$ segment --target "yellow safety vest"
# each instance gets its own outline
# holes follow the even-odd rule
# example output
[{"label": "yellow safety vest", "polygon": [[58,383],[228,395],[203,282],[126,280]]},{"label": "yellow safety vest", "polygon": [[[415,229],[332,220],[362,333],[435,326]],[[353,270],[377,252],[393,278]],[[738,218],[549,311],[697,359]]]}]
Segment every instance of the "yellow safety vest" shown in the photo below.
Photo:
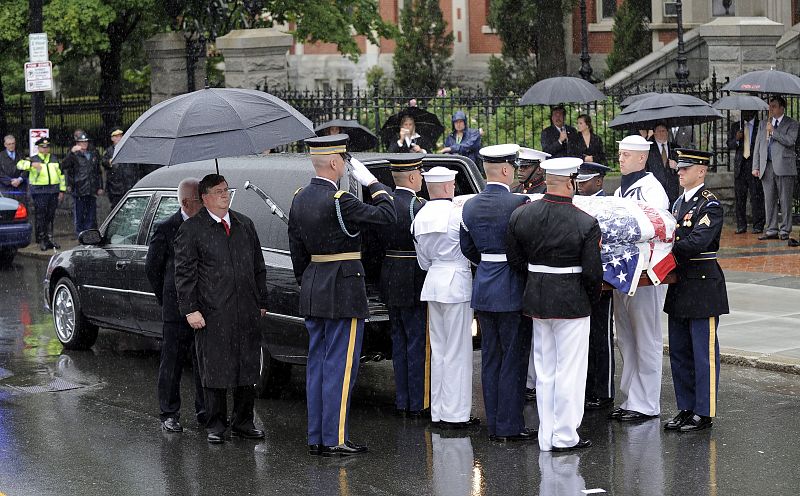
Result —
[{"label": "yellow safety vest", "polygon": [[[42,186],[59,185],[60,192],[66,192],[66,187],[65,178],[61,170],[58,162],[50,162],[51,154],[43,155],[40,153],[35,157],[31,157],[18,161],[17,165],[17,169],[24,171],[29,171],[28,181],[31,186]],[[30,165],[35,162],[43,164],[40,171]]]}]

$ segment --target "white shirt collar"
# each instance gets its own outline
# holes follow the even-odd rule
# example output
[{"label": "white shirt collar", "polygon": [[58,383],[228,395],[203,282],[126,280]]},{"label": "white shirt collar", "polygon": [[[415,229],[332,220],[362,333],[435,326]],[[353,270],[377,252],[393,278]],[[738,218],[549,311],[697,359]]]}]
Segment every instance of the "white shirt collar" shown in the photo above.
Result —
[{"label": "white shirt collar", "polygon": [[690,201],[693,196],[704,186],[704,183],[701,183],[701,184],[690,190],[684,192],[684,202],[686,202]]},{"label": "white shirt collar", "polygon": [[410,192],[414,195],[416,195],[416,192],[409,188],[400,186],[396,186],[395,189],[396,190],[405,190]]},{"label": "white shirt collar", "polygon": [[773,124],[776,120],[778,124],[779,125],[782,120],[782,119],[785,115],[785,114],[777,118],[773,118]]},{"label": "white shirt collar", "polygon": [[182,208],[181,209],[180,211],[182,219],[185,221],[189,219],[189,215],[186,214]]},{"label": "white shirt collar", "polygon": [[209,210],[207,210],[208,214],[212,217],[212,219],[219,223],[224,219],[228,225],[229,226],[231,225],[230,220],[230,215],[228,210],[223,218],[218,217]]},{"label": "white shirt collar", "polygon": [[491,181],[487,181],[489,182],[486,182],[487,187],[489,185],[498,185],[503,187],[509,191],[510,191],[510,187],[506,184],[498,182]]},{"label": "white shirt collar", "polygon": [[755,118],[755,117],[751,119],[745,122],[751,127],[754,126]]},{"label": "white shirt collar", "polygon": [[668,146],[668,142],[667,141],[661,142],[656,141],[656,142],[658,145],[659,149],[663,146]]},{"label": "white shirt collar", "polygon": [[326,181],[332,184],[338,189],[338,185],[333,181],[327,178],[322,177],[318,176],[315,177],[317,178]]}]

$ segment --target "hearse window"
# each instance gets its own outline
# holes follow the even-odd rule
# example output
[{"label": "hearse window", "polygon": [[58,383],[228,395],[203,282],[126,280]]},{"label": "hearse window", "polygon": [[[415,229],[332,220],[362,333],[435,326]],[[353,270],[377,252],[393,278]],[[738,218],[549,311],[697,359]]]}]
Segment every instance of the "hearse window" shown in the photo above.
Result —
[{"label": "hearse window", "polygon": [[135,245],[138,237],[140,226],[150,200],[150,195],[144,196],[129,196],[125,200],[106,227],[105,238],[106,242],[112,245]]},{"label": "hearse window", "polygon": [[167,219],[176,213],[180,207],[180,205],[176,196],[170,196],[162,195],[161,197],[147,236],[146,242],[148,245],[157,224]]}]

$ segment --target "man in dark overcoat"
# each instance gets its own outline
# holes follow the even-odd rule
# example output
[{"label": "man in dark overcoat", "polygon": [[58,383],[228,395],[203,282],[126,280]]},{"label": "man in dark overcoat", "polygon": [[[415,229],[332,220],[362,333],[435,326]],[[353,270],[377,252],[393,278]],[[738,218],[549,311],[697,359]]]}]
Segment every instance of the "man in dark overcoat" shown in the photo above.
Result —
[{"label": "man in dark overcoat", "polygon": [[672,213],[678,223],[672,252],[676,258],[678,282],[669,285],[663,310],[668,316],[670,362],[679,413],[663,427],[667,430],[689,432],[711,428],[715,414],[720,361],[717,331],[720,315],[729,313],[729,309],[724,274],[717,261],[717,257],[724,217],[721,202],[703,183],[713,153],[698,150],[678,149],[678,173],[684,192],[672,207]]},{"label": "man in dark overcoat", "polygon": [[763,232],[766,219],[763,188],[760,180],[752,175],[752,164],[759,126],[757,111],[742,111],[742,117],[741,122],[732,123],[730,130],[727,143],[728,148],[735,151],[734,166],[734,183],[736,227],[735,234],[744,234],[747,230],[747,203],[749,194],[752,217],[752,232],[757,235]]},{"label": "man in dark overcoat", "polygon": [[576,142],[580,137],[574,127],[565,124],[566,109],[561,106],[556,106],[551,109],[551,125],[541,131],[540,139],[543,152],[550,154],[553,158],[570,156],[571,148],[570,144]]},{"label": "man in dark overcoat", "polygon": [[664,123],[658,123],[655,127],[652,141],[647,159],[646,170],[652,173],[662,186],[667,194],[670,206],[678,198],[679,192],[679,187],[677,174],[676,155],[677,144],[669,141],[669,130]]},{"label": "man in dark overcoat", "polygon": [[202,207],[198,191],[198,180],[194,178],[186,178],[178,185],[178,199],[181,206],[177,212],[157,225],[149,245],[145,263],[145,271],[157,300],[162,307],[162,341],[158,381],[158,396],[162,429],[168,432],[183,432],[179,419],[181,402],[180,387],[182,372],[186,363],[191,359],[195,386],[195,411],[199,422],[204,425],[206,420],[202,386],[194,344],[195,332],[188,324],[184,315],[179,312],[175,282],[175,268],[173,243],[178,230],[184,221],[196,215]]},{"label": "man in dark overcoat", "polygon": [[519,207],[530,200],[525,196],[511,193],[510,186],[514,181],[518,144],[502,144],[482,148],[480,152],[487,176],[487,184],[483,191],[465,203],[462,214],[462,222],[459,234],[461,251],[477,268],[472,287],[471,306],[475,311],[481,330],[481,376],[489,439],[498,442],[536,440],[535,431],[526,428],[523,414],[525,387],[531,343],[532,322],[521,315],[525,273],[509,266],[506,257],[505,237],[510,216]]},{"label": "man in dark overcoat", "polygon": [[392,193],[397,220],[394,224],[379,226],[378,230],[384,253],[381,271],[380,286],[381,298],[388,308],[392,337],[392,361],[395,379],[396,397],[396,412],[398,416],[419,418],[427,414],[430,406],[429,381],[430,364],[427,349],[427,303],[419,300],[426,273],[418,266],[411,226],[414,218],[426,201],[416,195],[422,188],[422,154],[407,154],[390,160],[390,170],[396,187]]},{"label": "man in dark overcoat", "polygon": [[106,148],[102,157],[102,166],[106,172],[106,193],[109,199],[112,210],[121,199],[136,183],[140,177],[140,166],[137,164],[119,163],[113,162],[113,157],[116,145],[122,138],[125,132],[120,128],[114,128],[110,134],[112,144]]},{"label": "man in dark overcoat", "polygon": [[230,420],[232,435],[245,438],[259,439],[264,437],[263,431],[255,428],[253,421],[255,392],[254,385],[259,378],[261,337],[259,323],[266,310],[266,270],[257,233],[251,219],[230,209],[230,191],[224,176],[210,173],[199,182],[199,192],[204,206],[199,213],[182,224],[175,239],[175,281],[180,312],[195,331],[195,343],[206,400],[208,443],[224,443],[227,411],[227,389],[233,389],[233,413]]},{"label": "man in dark overcoat", "polygon": [[[387,225],[396,222],[394,204],[387,187],[377,181],[367,168],[347,153],[347,135],[340,134],[305,140],[316,174],[309,185],[296,192],[289,215],[289,243],[294,273],[300,288],[300,314],[304,317],[309,336],[307,368],[308,446],[310,455],[335,456],[348,456],[367,452],[367,447],[350,441],[348,421],[351,395],[357,376],[365,319],[369,317],[364,268],[361,262],[361,228],[366,225]],[[338,189],[338,183],[344,176],[349,162],[352,168],[350,176],[368,189],[373,205],[362,202],[352,193]]]},{"label": "man in dark overcoat", "polygon": [[76,143],[62,162],[61,167],[66,177],[68,187],[73,197],[74,203],[74,223],[76,236],[85,230],[97,228],[96,213],[96,204],[97,196],[101,196],[104,192],[102,182],[102,175],[100,161],[97,151],[89,148],[89,138],[84,132],[75,137]]}]

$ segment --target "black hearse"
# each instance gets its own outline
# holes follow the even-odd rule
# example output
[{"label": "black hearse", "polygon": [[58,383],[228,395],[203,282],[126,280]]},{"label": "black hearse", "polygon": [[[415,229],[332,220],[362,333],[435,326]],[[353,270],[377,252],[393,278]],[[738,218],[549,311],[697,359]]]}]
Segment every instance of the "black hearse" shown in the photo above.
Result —
[{"label": "black hearse", "polygon": [[[161,335],[161,312],[145,274],[144,266],[147,247],[155,224],[173,214],[178,209],[177,186],[184,177],[201,177],[214,171],[214,161],[203,161],[160,168],[142,179],[119,203],[98,230],[84,231],[79,238],[81,245],[53,256],[47,268],[44,287],[46,304],[52,311],[57,336],[66,349],[85,349],[94,345],[99,327],[157,337]],[[262,252],[267,267],[268,313],[262,324],[262,373],[258,388],[261,395],[275,392],[288,378],[290,364],[306,364],[308,336],[299,312],[298,286],[293,275],[289,252],[287,226],[256,191],[261,190],[288,214],[294,192],[307,183],[314,173],[308,156],[295,154],[272,154],[219,159],[219,169],[234,191],[231,208],[247,215],[254,221],[262,246]],[[366,230],[363,241],[363,257],[371,315],[366,325],[361,361],[391,358],[391,343],[387,312],[378,295],[377,286],[382,258],[382,253],[373,234]],[[429,155],[424,158],[424,167],[444,166],[458,171],[455,195],[475,193],[483,189],[485,182],[474,163],[467,158],[453,155]],[[393,186],[386,154],[356,154],[385,185]],[[358,184],[346,176],[339,184],[361,198],[369,198]],[[247,182],[257,187],[244,188]]]}]

